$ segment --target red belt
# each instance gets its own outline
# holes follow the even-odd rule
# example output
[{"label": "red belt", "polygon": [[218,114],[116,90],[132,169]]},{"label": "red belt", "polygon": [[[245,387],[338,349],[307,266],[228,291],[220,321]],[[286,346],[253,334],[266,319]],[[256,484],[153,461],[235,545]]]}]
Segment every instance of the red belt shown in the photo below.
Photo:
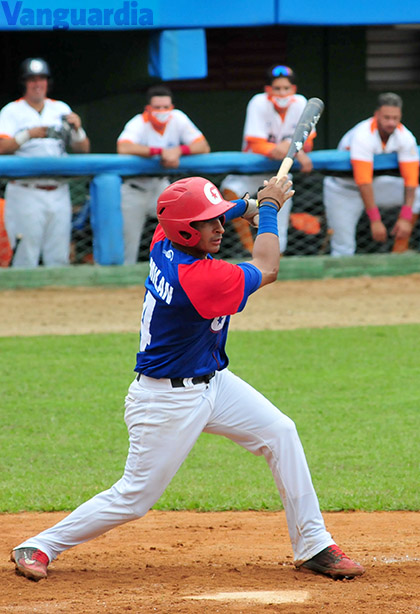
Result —
[{"label": "red belt", "polygon": [[30,184],[20,183],[19,185],[24,186],[22,187],[41,189],[41,190],[52,191],[58,189],[59,186],[51,185],[42,185],[34,184],[36,185]]}]

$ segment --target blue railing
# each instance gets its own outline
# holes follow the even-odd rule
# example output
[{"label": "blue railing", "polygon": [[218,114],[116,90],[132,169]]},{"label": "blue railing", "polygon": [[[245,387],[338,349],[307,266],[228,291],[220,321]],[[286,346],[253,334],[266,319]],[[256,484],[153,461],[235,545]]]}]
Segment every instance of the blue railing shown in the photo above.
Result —
[{"label": "blue railing", "polygon": [[[123,265],[124,255],[121,208],[120,203],[120,186],[123,177],[139,175],[208,175],[234,173],[250,174],[255,173],[275,174],[280,164],[259,154],[236,152],[216,152],[214,153],[181,157],[178,169],[166,169],[161,166],[158,159],[146,159],[135,156],[112,154],[74,154],[57,158],[49,157],[28,158],[17,156],[0,156],[0,177],[11,178],[50,176],[89,176],[93,178],[90,184],[91,212],[94,258],[99,265]],[[315,170],[330,172],[351,172],[349,153],[335,150],[314,151],[310,154]],[[396,169],[398,165],[396,154],[383,154],[374,157],[374,170]],[[299,170],[299,165],[296,161],[291,170]]]}]

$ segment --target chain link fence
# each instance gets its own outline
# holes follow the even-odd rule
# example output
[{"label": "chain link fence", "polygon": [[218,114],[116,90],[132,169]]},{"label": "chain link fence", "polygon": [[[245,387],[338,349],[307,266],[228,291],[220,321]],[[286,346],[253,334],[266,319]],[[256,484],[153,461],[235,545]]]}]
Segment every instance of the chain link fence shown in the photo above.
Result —
[{"label": "chain link fence", "polygon": [[[91,178],[87,176],[67,178],[54,176],[53,178],[65,181],[69,184],[72,206],[72,223],[71,246],[70,258],[71,264],[93,264],[93,255],[92,232],[90,224],[89,191],[89,186]],[[3,178],[0,181],[0,267],[4,268],[10,266],[13,254],[9,244],[4,222],[5,194],[5,190],[7,183],[7,179]],[[47,179],[43,176],[43,180]]]},{"label": "chain link fence", "polygon": [[[308,174],[294,173],[294,185],[295,193],[293,207],[290,218],[288,237],[288,245],[284,256],[305,256],[328,255],[330,251],[330,232],[327,226],[323,198],[323,185],[324,173],[317,171]],[[61,178],[69,183],[73,208],[71,247],[71,264],[93,264],[93,239],[90,221],[89,186],[92,177],[84,177]],[[250,257],[250,253],[246,246],[246,237],[236,230],[232,222],[228,222],[219,256],[226,259],[242,259]],[[357,227],[357,253],[389,253],[395,249],[391,235],[386,243],[380,244],[371,240],[368,216],[363,215]],[[9,267],[12,255],[4,227],[4,192],[7,181],[4,177],[0,182],[0,267]],[[149,218],[144,229],[139,254],[139,261],[147,261],[150,242],[156,225],[156,219]],[[389,233],[395,223],[400,207],[383,211],[382,219]],[[420,230],[418,225],[414,230],[408,246],[410,250],[418,252],[420,244]],[[225,175],[208,175],[209,179],[219,186]],[[251,228],[252,238],[255,238],[256,230]],[[182,176],[173,176],[174,181]]]},{"label": "chain link fence", "polygon": [[[294,173],[293,178],[295,192],[288,230],[288,244],[284,256],[305,256],[330,255],[330,246],[331,230],[328,228],[323,200],[323,181],[325,176],[324,172],[314,171],[310,174]],[[394,248],[394,241],[390,233],[397,219],[401,205],[381,211],[382,220],[388,231],[388,240],[383,244],[373,241],[371,237],[369,220],[366,215],[362,215],[357,227],[356,237],[357,241],[357,248],[356,253],[362,254],[381,253],[391,253]],[[224,258],[238,259],[250,257],[250,253],[245,247],[247,236],[241,236],[234,227],[233,222],[227,222],[219,257]],[[139,259],[148,260],[148,249],[154,230],[156,221],[150,219],[147,224],[143,235]],[[420,224],[414,228],[409,244],[405,247],[416,252],[420,251]],[[208,178],[219,187],[225,175],[213,175]],[[255,238],[256,230],[251,228],[252,237]]]}]

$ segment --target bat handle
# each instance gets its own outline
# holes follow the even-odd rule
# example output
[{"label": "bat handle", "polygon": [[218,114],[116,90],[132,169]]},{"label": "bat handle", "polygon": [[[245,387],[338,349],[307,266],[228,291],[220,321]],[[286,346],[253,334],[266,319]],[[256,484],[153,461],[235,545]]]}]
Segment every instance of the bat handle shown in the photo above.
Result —
[{"label": "bat handle", "polygon": [[277,182],[288,174],[293,164],[293,158],[287,157],[286,156],[283,160],[279,169],[276,176],[277,178]]}]

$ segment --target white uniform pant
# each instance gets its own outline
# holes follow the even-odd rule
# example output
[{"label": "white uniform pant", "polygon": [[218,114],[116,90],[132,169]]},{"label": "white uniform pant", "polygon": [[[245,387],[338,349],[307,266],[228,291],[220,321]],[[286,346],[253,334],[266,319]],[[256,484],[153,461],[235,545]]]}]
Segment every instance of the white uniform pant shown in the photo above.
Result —
[{"label": "white uniform pant", "polygon": [[71,229],[71,204],[69,188],[67,184],[59,185],[55,190],[46,190],[33,187],[26,187],[19,184],[8,182],[5,193],[5,226],[12,248],[15,246],[16,236],[21,233],[22,237],[13,260],[13,267],[26,268],[37,268],[41,256],[44,265],[48,267],[65,266],[69,264]]},{"label": "white uniform pant", "polygon": [[[235,193],[240,199],[247,191],[251,197],[255,197],[259,187],[264,186],[264,180],[271,179],[265,174],[260,174],[256,175],[227,175],[222,182],[220,186],[220,191],[227,189]],[[280,249],[281,253],[284,253],[287,247],[289,219],[293,203],[293,199],[289,199],[282,207],[278,214],[278,225]]]},{"label": "white uniform pant", "polygon": [[171,183],[167,177],[148,177],[141,179],[128,179],[124,181],[121,187],[121,206],[123,218],[124,254],[124,264],[135,264],[138,259],[138,254],[145,223],[148,216],[156,218],[157,200],[163,190]]},{"label": "white uniform pant", "polygon": [[[331,256],[338,256],[353,255],[356,250],[356,231],[357,225],[365,209],[359,190],[353,180],[333,177],[325,177],[323,184],[324,192],[324,205],[326,210],[327,224],[333,231],[331,239]],[[382,210],[404,205],[404,182],[401,177],[385,176],[378,176],[373,179],[373,187],[376,205]],[[420,191],[417,189],[413,209],[414,213],[420,213]]]},{"label": "white uniform pant", "polygon": [[93,497],[53,527],[24,542],[19,547],[33,547],[41,549],[52,560],[65,550],[98,536],[119,525],[143,516],[156,503],[187,456],[202,431],[227,437],[256,455],[264,455],[272,472],[285,509],[290,537],[296,563],[303,562],[334,542],[326,530],[303,450],[294,423],[247,383],[226,369],[217,373],[209,384],[190,385],[186,388],[172,388],[170,380],[159,380],[142,376],[139,383],[135,379],[129,389],[126,399],[125,419],[129,432],[130,446],[123,477],[109,489]]}]

